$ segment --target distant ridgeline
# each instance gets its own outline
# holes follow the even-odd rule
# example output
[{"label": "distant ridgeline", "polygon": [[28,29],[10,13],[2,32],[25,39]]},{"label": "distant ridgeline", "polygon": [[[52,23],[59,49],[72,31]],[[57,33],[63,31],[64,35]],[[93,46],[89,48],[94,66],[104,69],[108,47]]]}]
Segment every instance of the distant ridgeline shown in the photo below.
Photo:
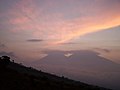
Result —
[{"label": "distant ridgeline", "polygon": [[40,71],[37,70],[30,67],[28,67],[15,63],[14,64],[14,60],[12,61],[11,62],[10,57],[6,56],[2,56],[1,58],[0,56],[0,90],[111,90],[105,88],[92,85],[90,85],[77,81],[72,80],[64,77],[64,76],[61,77]]}]

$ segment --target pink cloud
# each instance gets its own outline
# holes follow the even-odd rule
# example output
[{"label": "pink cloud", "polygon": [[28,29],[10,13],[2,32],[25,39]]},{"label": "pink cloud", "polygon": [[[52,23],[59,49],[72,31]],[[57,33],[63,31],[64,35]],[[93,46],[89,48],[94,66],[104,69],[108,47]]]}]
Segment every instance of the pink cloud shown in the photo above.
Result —
[{"label": "pink cloud", "polygon": [[[68,1],[64,1],[68,3],[70,8],[74,8],[72,10],[57,12],[54,11],[57,6],[60,6],[57,0],[56,2],[50,1],[46,1],[45,5],[41,6],[38,6],[36,2],[33,0],[22,0],[17,3],[16,4],[13,10],[10,11],[11,17],[10,15],[9,22],[12,26],[12,30],[17,32],[22,31],[32,32],[33,33],[31,37],[35,37],[45,39],[50,41],[48,42],[57,43],[62,43],[75,38],[89,33],[96,32],[100,30],[102,30],[120,25],[120,13],[118,9],[119,8],[119,4],[115,3],[111,7],[107,1],[103,1],[93,0],[96,2],[90,3],[89,3],[81,1],[77,1],[73,2],[72,0]],[[70,19],[66,19],[65,16],[69,16],[71,15],[67,15],[66,12],[70,13],[81,14],[82,16],[75,17]],[[70,1],[71,2],[73,3],[73,6],[70,6],[71,5]],[[51,11],[47,11],[50,7]],[[61,3],[61,7],[58,8],[62,8],[62,4]],[[103,7],[100,6],[104,5],[103,6]]]}]

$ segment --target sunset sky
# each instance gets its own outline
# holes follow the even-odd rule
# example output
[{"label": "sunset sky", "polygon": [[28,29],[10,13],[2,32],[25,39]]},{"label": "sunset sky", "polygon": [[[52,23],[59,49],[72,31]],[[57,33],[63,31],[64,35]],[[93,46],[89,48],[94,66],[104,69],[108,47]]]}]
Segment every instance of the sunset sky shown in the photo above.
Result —
[{"label": "sunset sky", "polygon": [[[8,53],[13,52],[17,57],[21,57],[25,59],[29,58],[31,60],[37,59],[42,57],[46,55],[47,54],[42,52],[48,50],[76,50],[87,49],[99,52],[101,55],[114,61],[118,63],[120,63],[120,12],[120,0],[65,0],[0,0],[0,48],[1,52]],[[110,53],[106,52],[103,51],[108,50],[109,52]]]},{"label": "sunset sky", "polygon": [[[32,65],[37,68],[60,75],[65,75],[73,79],[81,80],[95,84],[97,84],[96,82],[105,82],[98,85],[105,86],[111,86],[111,88],[116,88],[120,90],[119,82],[120,84],[120,24],[120,0],[0,0],[0,56],[5,55],[9,56],[17,62],[24,63],[28,65]],[[105,83],[106,79],[106,85]]]}]

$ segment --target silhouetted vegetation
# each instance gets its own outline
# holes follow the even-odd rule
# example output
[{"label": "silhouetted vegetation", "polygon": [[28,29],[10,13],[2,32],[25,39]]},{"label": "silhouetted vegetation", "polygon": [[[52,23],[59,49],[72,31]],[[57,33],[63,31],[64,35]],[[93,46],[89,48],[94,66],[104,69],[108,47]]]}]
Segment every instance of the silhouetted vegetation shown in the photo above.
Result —
[{"label": "silhouetted vegetation", "polygon": [[5,68],[10,62],[10,57],[6,56],[2,56],[1,58],[0,56],[0,66],[1,68]]},{"label": "silhouetted vegetation", "polygon": [[37,70],[32,68],[33,67],[26,67],[22,65],[10,61],[10,57],[6,56],[2,56],[1,58],[0,56],[0,69],[1,67],[0,72],[0,90],[108,90],[108,89],[96,86],[90,85],[76,81],[72,80],[69,79],[64,77],[65,76],[60,77],[47,73],[40,71]]}]

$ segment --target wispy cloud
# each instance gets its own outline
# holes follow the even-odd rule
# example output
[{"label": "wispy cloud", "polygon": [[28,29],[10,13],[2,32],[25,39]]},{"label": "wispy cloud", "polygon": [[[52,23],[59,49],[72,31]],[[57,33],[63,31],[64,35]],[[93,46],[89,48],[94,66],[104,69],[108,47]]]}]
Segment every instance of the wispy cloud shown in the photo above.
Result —
[{"label": "wispy cloud", "polygon": [[65,42],[61,44],[65,45],[69,45],[73,44],[77,44],[79,43],[71,42]]},{"label": "wispy cloud", "polygon": [[108,53],[111,51],[109,49],[101,48],[93,48],[93,50],[95,50]]},{"label": "wispy cloud", "polygon": [[13,52],[9,52],[1,51],[0,54],[0,56],[2,56],[6,55],[12,57],[16,57],[15,53]]},{"label": "wispy cloud", "polygon": [[41,42],[45,40],[39,39],[30,39],[25,41],[32,42]]},{"label": "wispy cloud", "polygon": [[0,48],[5,48],[8,47],[4,44],[1,44],[0,42]]}]

